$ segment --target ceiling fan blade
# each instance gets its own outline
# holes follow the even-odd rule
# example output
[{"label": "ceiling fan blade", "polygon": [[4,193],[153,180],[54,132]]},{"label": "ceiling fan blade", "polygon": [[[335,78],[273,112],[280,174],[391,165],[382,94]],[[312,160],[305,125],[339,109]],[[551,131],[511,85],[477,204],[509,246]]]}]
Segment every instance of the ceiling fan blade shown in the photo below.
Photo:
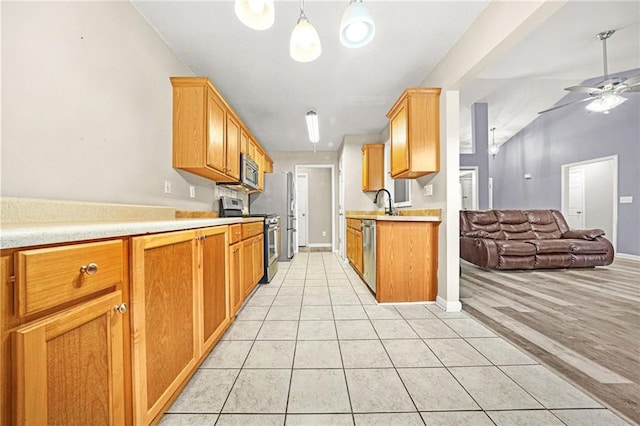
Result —
[{"label": "ceiling fan blade", "polygon": [[593,93],[601,90],[601,88],[599,87],[583,86],[572,86],[564,89],[564,90],[572,92],[587,93]]},{"label": "ceiling fan blade", "polygon": [[638,84],[640,84],[640,74],[636,74],[636,75],[630,77],[623,81],[622,85],[623,84],[626,86],[634,86]]},{"label": "ceiling fan blade", "polygon": [[619,93],[640,92],[640,85],[632,85],[634,86],[626,87],[621,87],[617,90],[615,92],[616,94]]},{"label": "ceiling fan blade", "polygon": [[538,114],[542,114],[548,112],[568,106],[574,104],[591,100],[598,98],[598,96],[591,96],[586,98],[577,100],[567,103],[555,106],[545,110],[538,112]]}]

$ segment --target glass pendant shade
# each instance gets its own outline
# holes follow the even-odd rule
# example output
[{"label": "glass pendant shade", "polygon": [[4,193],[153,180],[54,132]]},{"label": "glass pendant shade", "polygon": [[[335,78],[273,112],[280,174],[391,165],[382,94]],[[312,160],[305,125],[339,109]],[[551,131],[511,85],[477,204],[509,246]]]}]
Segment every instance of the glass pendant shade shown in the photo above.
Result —
[{"label": "glass pendant shade", "polygon": [[495,157],[495,156],[499,151],[500,150],[499,146],[494,143],[489,148],[489,154]]},{"label": "glass pendant shade", "polygon": [[299,62],[310,62],[318,58],[321,53],[321,43],[317,32],[304,15],[301,15],[291,35],[290,42],[290,56],[295,60]]},{"label": "glass pendant shade", "polygon": [[246,26],[255,30],[265,30],[271,27],[274,23],[275,16],[274,9],[274,0],[235,0],[234,10],[239,20]]},{"label": "glass pendant shade", "polygon": [[607,94],[609,95],[604,95],[594,100],[586,106],[586,109],[592,112],[608,113],[612,109],[618,106],[627,101],[627,98],[614,94]]},{"label": "glass pendant shade", "polygon": [[372,17],[362,0],[351,0],[342,17],[340,28],[340,39],[342,44],[347,47],[354,48],[361,47],[367,44],[374,38],[375,32],[375,24]]}]

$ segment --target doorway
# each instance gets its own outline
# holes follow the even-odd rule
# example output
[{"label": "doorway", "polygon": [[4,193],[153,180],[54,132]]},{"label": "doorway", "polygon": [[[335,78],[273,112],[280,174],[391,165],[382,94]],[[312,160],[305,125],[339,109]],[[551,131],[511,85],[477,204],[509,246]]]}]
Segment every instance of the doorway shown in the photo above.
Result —
[{"label": "doorway", "polygon": [[618,160],[617,155],[574,163],[566,164],[561,166],[561,188],[562,196],[561,210],[571,229],[589,229],[598,228],[603,230],[615,249],[617,245],[617,192]]},{"label": "doorway", "polygon": [[478,210],[478,167],[460,167],[459,177],[461,198],[461,210]]},{"label": "doorway", "polygon": [[313,251],[336,251],[338,248],[335,228],[336,224],[335,193],[335,176],[333,164],[320,164],[312,165],[300,164],[295,166],[296,185],[297,191],[296,211],[298,227],[298,246],[305,247]]}]

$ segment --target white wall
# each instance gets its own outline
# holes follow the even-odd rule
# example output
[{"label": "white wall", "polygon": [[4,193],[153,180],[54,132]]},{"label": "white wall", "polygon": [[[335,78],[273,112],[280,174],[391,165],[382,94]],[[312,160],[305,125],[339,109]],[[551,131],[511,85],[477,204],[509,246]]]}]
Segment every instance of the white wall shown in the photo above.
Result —
[{"label": "white wall", "polygon": [[306,173],[308,176],[308,226],[307,233],[309,246],[320,244],[331,246],[332,240],[332,209],[331,196],[332,192],[331,183],[331,169],[326,167],[316,168],[299,167],[298,173]]},{"label": "white wall", "polygon": [[367,144],[380,143],[380,136],[377,134],[365,135],[345,135],[341,150],[341,154],[343,158],[345,191],[344,198],[344,209],[348,211],[358,210],[363,211],[375,210],[379,208],[373,202],[375,193],[362,191],[362,145]]},{"label": "white wall", "polygon": [[[8,196],[161,205],[194,210],[212,210],[216,193],[212,182],[172,168],[172,91],[169,76],[191,76],[192,72],[179,60],[129,2],[2,2],[2,122],[1,195]],[[164,180],[172,181],[172,195],[164,195]],[[196,199],[189,198],[189,185],[196,185]]]}]

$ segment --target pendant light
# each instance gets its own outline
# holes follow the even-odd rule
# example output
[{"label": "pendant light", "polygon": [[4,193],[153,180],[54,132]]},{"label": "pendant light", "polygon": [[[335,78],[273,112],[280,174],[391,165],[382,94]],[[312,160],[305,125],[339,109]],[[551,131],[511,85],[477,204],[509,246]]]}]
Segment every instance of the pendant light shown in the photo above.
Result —
[{"label": "pendant light", "polygon": [[275,16],[274,9],[274,0],[235,0],[234,11],[239,20],[246,26],[255,30],[265,30],[271,27],[274,23]]},{"label": "pendant light", "polygon": [[496,128],[494,127],[490,129],[490,130],[492,134],[492,143],[490,147],[489,148],[489,154],[495,159],[496,154],[498,153],[500,149],[498,145],[495,142],[495,132]]},{"label": "pendant light", "polygon": [[355,48],[364,46],[370,42],[374,37],[375,33],[375,24],[372,16],[362,0],[351,0],[343,14],[340,26],[340,39],[343,45],[350,48]]},{"label": "pendant light", "polygon": [[299,62],[310,62],[318,58],[321,53],[321,46],[319,37],[317,32],[306,17],[304,13],[304,0],[301,0],[300,16],[292,32],[290,40],[290,56],[295,60]]}]

